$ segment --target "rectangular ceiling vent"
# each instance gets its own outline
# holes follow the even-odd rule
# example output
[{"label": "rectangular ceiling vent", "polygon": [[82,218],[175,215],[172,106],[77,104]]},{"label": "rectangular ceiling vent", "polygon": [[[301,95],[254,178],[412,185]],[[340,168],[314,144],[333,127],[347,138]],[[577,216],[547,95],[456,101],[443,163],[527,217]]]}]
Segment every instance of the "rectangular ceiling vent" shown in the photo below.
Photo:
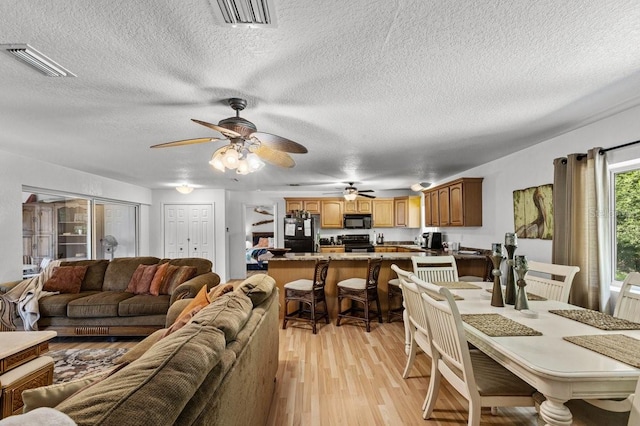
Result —
[{"label": "rectangular ceiling vent", "polygon": [[272,0],[215,0],[218,7],[213,6],[214,11],[218,17],[225,25],[235,27],[243,26],[248,27],[276,27],[275,7]]},{"label": "rectangular ceiling vent", "polygon": [[34,69],[50,77],[75,77],[77,76],[43,54],[27,44],[1,44],[0,49],[11,55],[17,59],[30,66]]}]

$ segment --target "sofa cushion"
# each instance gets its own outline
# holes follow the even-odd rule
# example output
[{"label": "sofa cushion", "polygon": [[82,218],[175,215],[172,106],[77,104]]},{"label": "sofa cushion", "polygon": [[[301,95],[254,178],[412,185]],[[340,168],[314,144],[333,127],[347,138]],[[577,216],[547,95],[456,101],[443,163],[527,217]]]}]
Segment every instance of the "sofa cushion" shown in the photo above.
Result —
[{"label": "sofa cushion", "polygon": [[149,294],[150,286],[158,267],[158,264],[149,265],[145,265],[141,264],[136,269],[133,274],[129,283],[125,291],[136,294]]},{"label": "sofa cushion", "polygon": [[81,291],[103,290],[102,288],[104,277],[109,261],[105,259],[100,259],[98,260],[65,261],[60,262],[60,266],[88,266],[87,271],[82,282]]},{"label": "sofa cushion", "polygon": [[182,266],[193,266],[197,268],[196,275],[201,275],[208,272],[211,272],[213,264],[210,260],[203,258],[176,258],[174,259],[164,259],[160,262],[168,261],[169,265]]},{"label": "sofa cushion", "polygon": [[147,351],[165,335],[166,329],[159,329],[154,332],[139,342],[120,357],[114,360],[114,364],[130,363],[134,361],[144,354]]},{"label": "sofa cushion", "polygon": [[164,279],[166,275],[168,267],[169,267],[169,263],[163,263],[159,265],[153,278],[149,289],[149,293],[153,295],[158,296],[160,293]]},{"label": "sofa cushion", "polygon": [[67,316],[71,318],[85,318],[108,317],[118,317],[119,304],[126,299],[134,297],[133,293],[107,291],[103,291],[86,297],[70,301],[67,306]]},{"label": "sofa cushion", "polygon": [[[193,266],[177,266],[177,269],[171,274],[170,278],[164,280],[167,284],[163,283],[161,291],[161,294],[172,294],[176,287],[192,278],[196,276],[197,268]],[[176,266],[171,264],[168,268],[167,277],[171,270]]]},{"label": "sofa cushion", "polygon": [[240,329],[245,325],[253,307],[250,299],[242,293],[235,292],[231,292],[225,294],[200,310],[191,321],[191,323],[209,323],[215,327],[223,331],[227,343],[232,341],[236,336]]},{"label": "sofa cushion", "polygon": [[90,292],[82,292],[74,294],[60,294],[42,297],[38,303],[41,317],[67,317],[67,307],[69,302],[75,300],[98,293],[95,290]]},{"label": "sofa cushion", "polygon": [[268,275],[264,274],[257,274],[249,277],[240,284],[236,290],[237,291],[241,291],[251,299],[253,306],[257,306],[267,299],[271,294],[275,285],[275,279]]},{"label": "sofa cushion", "polygon": [[53,270],[51,277],[43,284],[43,291],[66,293],[76,294],[80,292],[82,282],[87,270],[87,266],[55,266]]},{"label": "sofa cushion", "polygon": [[[221,355],[225,349],[224,335],[221,331],[207,324],[191,323],[169,337],[161,340],[134,362],[128,365],[115,374],[64,401],[55,408],[68,415],[78,424],[105,425],[148,424],[153,425],[174,424],[178,416],[207,376],[218,363]],[[138,420],[132,422],[132,415]]]},{"label": "sofa cushion", "polygon": [[169,307],[170,295],[165,295],[155,296],[147,294],[139,294],[120,302],[118,306],[118,316],[130,316],[151,315],[166,314]]},{"label": "sofa cushion", "polygon": [[149,265],[159,263],[159,258],[153,257],[130,257],[128,258],[116,258],[110,261],[105,273],[102,290],[107,291],[112,291],[121,292],[126,289],[135,271],[140,264]]}]

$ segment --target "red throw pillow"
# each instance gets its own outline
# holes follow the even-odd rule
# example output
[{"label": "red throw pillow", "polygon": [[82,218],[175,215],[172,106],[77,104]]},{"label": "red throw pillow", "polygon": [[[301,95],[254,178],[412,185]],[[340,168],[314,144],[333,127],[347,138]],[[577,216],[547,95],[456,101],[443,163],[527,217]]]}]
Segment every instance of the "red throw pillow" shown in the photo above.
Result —
[{"label": "red throw pillow", "polygon": [[157,264],[149,265],[140,264],[136,269],[125,291],[136,294],[149,294],[151,283],[155,274],[157,270],[158,266]]},{"label": "red throw pillow", "polygon": [[149,290],[149,294],[157,296],[160,294],[162,288],[162,284],[167,272],[170,263],[164,263],[159,265],[152,280]]},{"label": "red throw pillow", "polygon": [[44,283],[43,288],[44,291],[56,292],[74,294],[80,293],[82,282],[86,273],[88,266],[58,266],[53,268],[52,277]]}]

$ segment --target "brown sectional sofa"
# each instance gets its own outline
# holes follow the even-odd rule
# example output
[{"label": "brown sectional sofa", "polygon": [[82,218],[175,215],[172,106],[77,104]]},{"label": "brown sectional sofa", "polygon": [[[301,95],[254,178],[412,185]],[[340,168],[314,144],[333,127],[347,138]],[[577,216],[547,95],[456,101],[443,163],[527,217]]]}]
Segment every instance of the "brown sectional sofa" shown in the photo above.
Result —
[{"label": "brown sectional sofa", "polygon": [[[267,422],[275,387],[275,379],[278,367],[278,311],[278,290],[273,279],[264,273],[248,278],[238,289],[222,296],[199,311],[187,325],[156,342],[123,368],[79,391],[58,388],[73,384],[54,385],[24,392],[26,413],[16,417],[20,424],[39,424],[38,419],[53,414],[37,407],[53,407],[56,414],[65,416],[79,425],[123,426],[146,425],[221,425],[230,426],[263,425]],[[167,327],[177,312],[187,304],[185,299],[171,308],[167,321]],[[145,341],[152,340],[152,335],[138,345],[146,348]],[[62,402],[58,402],[61,393],[68,395]]]},{"label": "brown sectional sofa", "polygon": [[[129,257],[110,260],[89,260],[62,262],[60,266],[88,266],[79,293],[66,293],[42,297],[39,301],[40,318],[37,325],[40,330],[52,330],[57,332],[59,336],[102,336],[144,336],[164,327],[167,313],[170,306],[180,299],[193,298],[204,284],[209,288],[219,285],[220,277],[211,271],[212,265],[211,261],[201,258],[162,259],[155,257]],[[178,266],[195,266],[197,270],[195,277],[179,285],[168,295],[133,294],[125,291],[138,265],[151,265],[166,262]],[[6,284],[0,287],[8,288]]]}]

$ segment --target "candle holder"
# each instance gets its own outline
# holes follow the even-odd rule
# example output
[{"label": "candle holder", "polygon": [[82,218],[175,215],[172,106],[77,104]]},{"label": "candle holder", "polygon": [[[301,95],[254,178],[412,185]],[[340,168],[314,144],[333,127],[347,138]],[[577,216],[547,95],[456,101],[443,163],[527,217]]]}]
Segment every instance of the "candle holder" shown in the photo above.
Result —
[{"label": "candle holder", "polygon": [[519,310],[529,310],[527,295],[525,290],[526,282],[524,278],[528,270],[528,264],[526,256],[522,255],[518,255],[515,259],[515,266],[514,270],[518,276],[517,284],[518,288],[516,300],[514,309]]},{"label": "candle holder", "polygon": [[515,233],[505,233],[505,247],[507,251],[508,258],[507,263],[506,287],[505,291],[504,304],[515,305],[516,297],[516,288],[513,271],[514,265],[514,254],[517,247],[517,237]]},{"label": "candle holder", "polygon": [[503,259],[502,252],[502,245],[499,243],[493,243],[492,246],[492,254],[490,257],[493,264],[493,268],[492,272],[494,280],[492,292],[491,306],[502,307],[504,306],[501,282],[501,278],[502,272],[500,268]]}]

